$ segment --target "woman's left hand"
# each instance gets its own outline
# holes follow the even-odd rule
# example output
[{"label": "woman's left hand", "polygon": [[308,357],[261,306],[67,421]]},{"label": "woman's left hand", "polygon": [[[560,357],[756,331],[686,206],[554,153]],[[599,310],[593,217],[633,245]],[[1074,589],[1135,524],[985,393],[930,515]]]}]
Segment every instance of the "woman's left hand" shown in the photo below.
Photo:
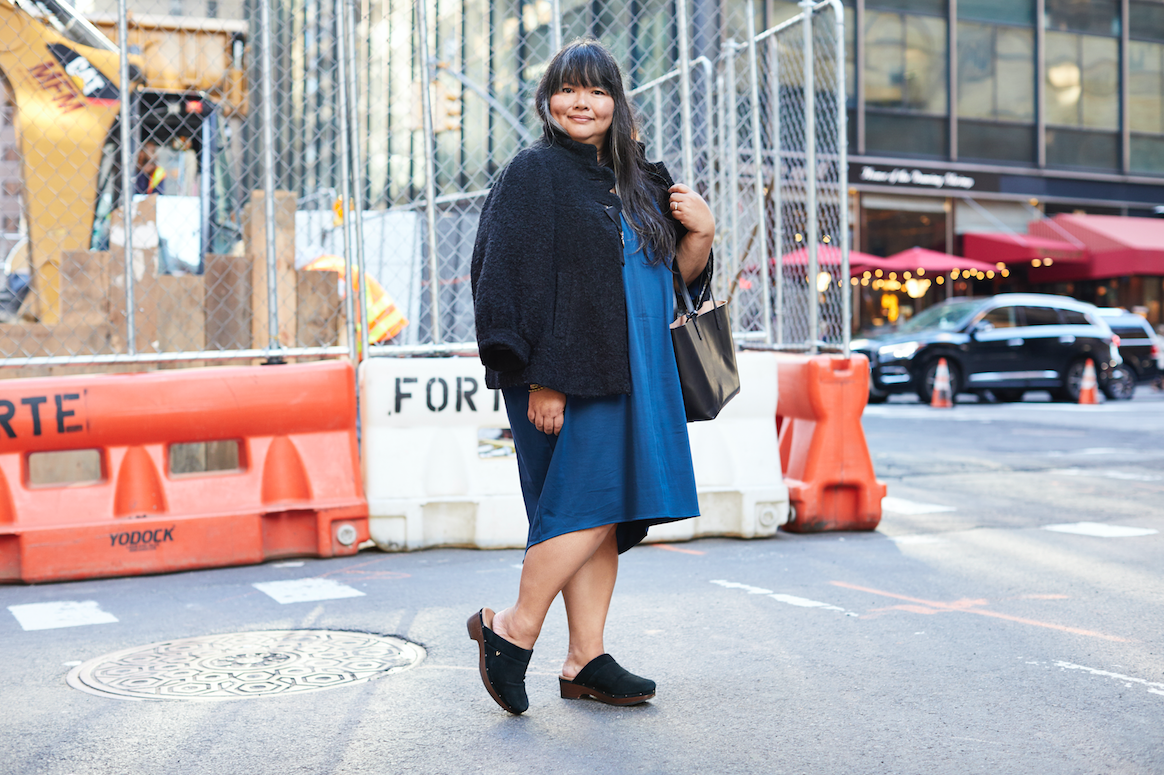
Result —
[{"label": "woman's left hand", "polygon": [[700,235],[710,236],[714,234],[714,218],[709,207],[703,198],[694,190],[683,184],[676,184],[670,187],[669,205],[672,216],[682,224],[689,232]]}]

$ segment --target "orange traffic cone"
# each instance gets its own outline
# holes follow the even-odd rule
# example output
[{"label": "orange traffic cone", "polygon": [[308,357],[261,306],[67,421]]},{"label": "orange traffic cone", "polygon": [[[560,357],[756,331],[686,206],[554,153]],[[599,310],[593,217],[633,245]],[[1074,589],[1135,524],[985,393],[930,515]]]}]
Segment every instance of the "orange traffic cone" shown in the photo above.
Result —
[{"label": "orange traffic cone", "polygon": [[941,358],[936,369],[931,400],[931,406],[935,408],[953,408],[953,398],[951,390],[951,382],[949,368],[945,358]]},{"label": "orange traffic cone", "polygon": [[1098,390],[1097,379],[1094,364],[1092,360],[1088,358],[1084,368],[1078,400],[1078,404],[1098,404]]}]

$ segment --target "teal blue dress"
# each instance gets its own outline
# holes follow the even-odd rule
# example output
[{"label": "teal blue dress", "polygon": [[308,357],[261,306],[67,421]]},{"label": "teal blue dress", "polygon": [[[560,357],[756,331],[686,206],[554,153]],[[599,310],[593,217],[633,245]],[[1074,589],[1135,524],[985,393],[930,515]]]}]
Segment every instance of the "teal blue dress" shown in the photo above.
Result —
[{"label": "teal blue dress", "polygon": [[699,509],[681,391],[669,330],[674,314],[671,273],[665,262],[653,263],[623,216],[624,260],[623,276],[626,299],[632,393],[594,398],[567,396],[562,429],[558,436],[539,432],[528,419],[528,390],[520,386],[502,391],[515,442],[522,489],[529,522],[527,548],[557,535],[615,523],[620,554],[642,541],[650,526],[698,516]]}]

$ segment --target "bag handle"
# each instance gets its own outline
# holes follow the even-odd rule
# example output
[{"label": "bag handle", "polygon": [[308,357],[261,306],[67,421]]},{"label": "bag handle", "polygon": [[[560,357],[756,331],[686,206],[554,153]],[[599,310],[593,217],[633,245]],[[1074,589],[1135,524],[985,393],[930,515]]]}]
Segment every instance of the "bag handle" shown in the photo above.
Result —
[{"label": "bag handle", "polygon": [[714,252],[709,252],[707,263],[700,276],[703,282],[702,287],[698,295],[698,302],[693,302],[687,285],[678,269],[677,255],[672,257],[671,270],[674,277],[674,283],[677,287],[676,292],[676,298],[689,322],[697,316],[698,312],[710,297],[711,287],[711,280],[714,269]]}]

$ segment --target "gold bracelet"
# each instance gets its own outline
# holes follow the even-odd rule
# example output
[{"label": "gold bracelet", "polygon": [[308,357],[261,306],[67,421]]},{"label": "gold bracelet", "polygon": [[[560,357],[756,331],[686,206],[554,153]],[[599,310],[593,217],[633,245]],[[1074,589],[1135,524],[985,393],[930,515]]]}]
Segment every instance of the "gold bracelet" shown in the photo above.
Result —
[{"label": "gold bracelet", "polygon": [[531,393],[540,391],[545,389],[545,387],[534,383],[529,384],[529,392]]}]

